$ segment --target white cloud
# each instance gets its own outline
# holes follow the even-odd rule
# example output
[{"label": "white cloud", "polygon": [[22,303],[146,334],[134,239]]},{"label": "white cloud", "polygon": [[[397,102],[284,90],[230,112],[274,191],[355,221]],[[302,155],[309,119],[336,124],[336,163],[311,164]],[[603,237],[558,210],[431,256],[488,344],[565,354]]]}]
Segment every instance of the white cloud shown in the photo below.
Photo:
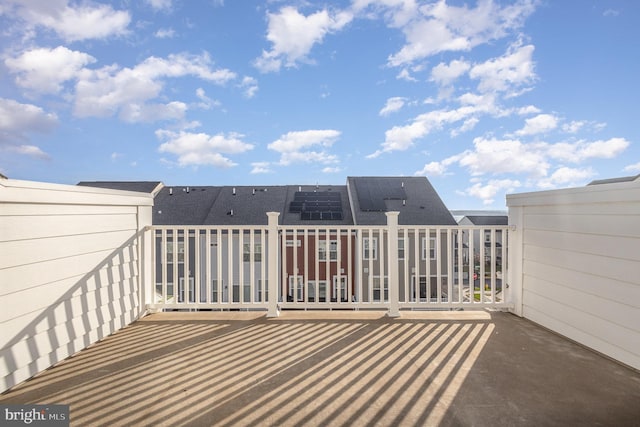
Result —
[{"label": "white cloud", "polygon": [[407,99],[403,97],[394,97],[387,99],[385,106],[380,110],[379,115],[382,116],[387,116],[392,113],[399,111],[406,103]]},{"label": "white cloud", "polygon": [[197,107],[207,110],[213,107],[220,107],[221,103],[208,97],[205,92],[203,88],[196,88],[196,96],[201,102],[197,104]]},{"label": "white cloud", "polygon": [[448,64],[440,63],[432,69],[430,80],[435,82],[440,85],[447,86],[452,84],[454,80],[455,80],[469,70],[471,66],[468,62],[461,60],[453,60]]},{"label": "white cloud", "polygon": [[594,176],[595,172],[590,168],[584,168],[584,169],[565,167],[563,166],[554,171],[552,175],[547,178],[540,180],[537,184],[540,188],[547,189],[562,187],[573,187],[585,184],[585,181]]},{"label": "white cloud", "polygon": [[413,82],[417,82],[418,80],[412,76],[407,68],[403,68],[398,74],[396,77],[396,79],[408,81]]},{"label": "white cloud", "polygon": [[536,114],[541,112],[541,110],[533,105],[528,105],[530,106],[521,107],[516,110],[517,115],[523,115]]},{"label": "white cloud", "polygon": [[400,8],[397,7],[400,2],[372,2],[396,7],[391,20],[391,26],[401,28],[406,38],[406,44],[397,53],[390,56],[388,60],[390,66],[398,66],[409,63],[446,51],[467,51],[483,43],[501,38],[521,27],[525,18],[534,11],[534,0],[522,0],[504,7],[489,0],[479,1],[476,8],[451,6],[442,1],[416,6],[414,2],[404,2]]},{"label": "white cloud", "polygon": [[90,39],[99,39],[126,34],[132,16],[126,11],[118,11],[107,5],[82,3],[75,5],[70,5],[68,0],[42,1],[24,1],[8,0],[14,7],[5,11],[16,15],[25,22],[24,30],[27,35],[32,29],[40,27],[53,31],[60,37],[69,42]]},{"label": "white cloud", "polygon": [[67,81],[76,79],[85,66],[96,61],[94,57],[85,53],[71,50],[61,45],[53,49],[38,48],[27,51],[14,58],[7,58],[4,63],[10,71],[16,75],[16,82],[19,86],[43,93],[56,93],[62,90],[62,84]]},{"label": "white cloud", "polygon": [[471,117],[463,122],[462,126],[456,129],[452,129],[450,132],[451,137],[457,137],[459,134],[467,132],[471,130],[479,123],[479,119],[475,117]]},{"label": "white cloud", "polygon": [[272,173],[273,171],[270,167],[270,163],[268,162],[253,162],[255,163],[251,163],[252,169],[250,173],[253,174],[259,174]]},{"label": "white cloud", "polygon": [[588,122],[582,121],[570,121],[572,122],[563,124],[562,129],[564,132],[571,133],[576,133],[580,131],[587,123]]},{"label": "white cloud", "polygon": [[545,176],[550,165],[542,152],[534,145],[528,145],[516,140],[501,140],[493,138],[489,139],[478,137],[473,140],[474,150],[467,150],[462,153],[451,158],[457,161],[461,167],[466,167],[472,175],[494,174],[527,174],[533,176]]},{"label": "white cloud", "polygon": [[484,205],[491,205],[495,200],[495,196],[499,193],[510,193],[514,191],[522,185],[518,180],[503,179],[505,180],[491,180],[485,184],[478,182],[464,190],[463,194],[481,199]]},{"label": "white cloud", "polygon": [[170,10],[172,7],[172,0],[144,0],[145,2],[155,10]]},{"label": "white cloud", "polygon": [[423,169],[414,174],[420,176],[424,175],[430,177],[438,176],[442,176],[446,174],[447,170],[447,165],[443,162],[438,162],[434,161],[424,165]]},{"label": "white cloud", "polygon": [[[385,141],[381,144],[382,148],[367,156],[367,158],[374,158],[386,152],[399,151],[403,151],[408,149],[414,145],[415,140],[422,138],[434,131],[442,129],[444,125],[466,120],[476,114],[487,113],[493,110],[494,106],[484,98],[478,97],[478,105],[465,105],[456,109],[450,110],[434,110],[420,115],[413,119],[411,124],[400,126],[395,126],[385,132]],[[473,125],[473,121],[470,121],[467,126]]]},{"label": "white cloud", "polygon": [[[47,133],[51,131],[57,125],[58,120],[55,114],[47,113],[37,106],[30,104],[23,104],[11,99],[0,98],[0,146],[12,146],[15,142],[27,139],[27,135],[32,132]],[[18,149],[14,149],[23,154],[38,154],[29,146],[23,146],[28,148]]]},{"label": "white cloud", "polygon": [[145,106],[148,102],[159,97],[162,91],[165,79],[192,76],[221,85],[237,77],[234,73],[226,69],[214,69],[207,53],[198,56],[185,54],[170,55],[166,58],[149,57],[133,68],[120,68],[114,65],[95,70],[84,69],[80,76],[76,87],[74,111],[75,115],[81,117],[105,117],[119,114],[122,119],[128,121],[149,121],[153,116],[144,112],[158,112],[158,119],[177,119],[183,117],[187,105],[180,102],[170,102],[165,104],[153,103],[149,106]]},{"label": "white cloud", "polygon": [[328,174],[333,174],[338,173],[342,171],[342,169],[338,167],[326,167],[322,169],[322,172]]},{"label": "white cloud", "polygon": [[640,162],[626,166],[623,170],[629,172],[640,172]]},{"label": "white cloud", "polygon": [[39,147],[31,145],[10,145],[3,148],[0,144],[0,148],[7,151],[12,152],[19,154],[37,158],[44,160],[49,160],[50,156],[39,148]]},{"label": "white cloud", "polygon": [[599,140],[591,142],[586,141],[568,142],[564,142],[553,144],[546,144],[544,147],[548,156],[554,159],[567,162],[578,163],[593,158],[609,159],[617,156],[623,152],[631,143],[623,138],[612,138],[607,140]]},{"label": "white cloud", "polygon": [[158,138],[165,141],[159,146],[159,151],[163,153],[170,153],[178,156],[178,164],[181,166],[193,166],[208,165],[221,168],[227,168],[237,165],[222,154],[239,154],[251,150],[255,146],[242,141],[242,135],[236,133],[211,135],[204,133],[176,132],[164,130],[157,130],[156,134]]},{"label": "white cloud", "polygon": [[176,35],[175,31],[171,28],[166,28],[168,29],[161,29],[157,30],[154,36],[159,39],[172,38]]},{"label": "white cloud", "polygon": [[534,49],[534,45],[519,46],[517,42],[515,45],[511,46],[506,54],[500,57],[489,60],[481,64],[474,65],[469,72],[469,76],[473,79],[479,80],[478,89],[481,92],[507,92],[507,97],[519,94],[522,87],[533,83],[536,78],[532,56]]},{"label": "white cloud", "polygon": [[259,88],[257,80],[253,77],[245,76],[239,86],[244,90],[245,97],[249,98],[253,98],[257,92]]},{"label": "white cloud", "polygon": [[309,130],[305,131],[293,131],[283,135],[277,140],[269,144],[268,148],[281,154],[280,165],[288,165],[294,163],[321,163],[325,164],[336,163],[339,161],[337,156],[329,154],[326,150],[318,151],[311,150],[312,147],[328,148],[332,146],[341,134],[338,130]]},{"label": "white cloud", "polygon": [[129,103],[121,107],[119,116],[123,121],[131,123],[142,122],[151,122],[167,120],[182,120],[185,116],[188,107],[184,102],[173,101],[165,104],[154,103],[144,104]]},{"label": "white cloud", "polygon": [[294,67],[299,63],[309,61],[308,55],[315,44],[321,43],[326,35],[340,30],[352,20],[353,16],[348,12],[342,12],[332,13],[325,9],[316,12],[307,16],[300,13],[296,8],[289,6],[281,9],[276,13],[268,13],[268,22],[267,39],[272,45],[271,51],[263,51],[261,56],[255,60],[254,64],[261,72],[271,72],[280,70],[281,66]]},{"label": "white cloud", "polygon": [[516,131],[516,135],[524,136],[531,135],[539,134],[548,132],[554,129],[558,126],[558,120],[555,116],[548,114],[540,114],[536,116],[525,120],[525,126],[520,130]]}]

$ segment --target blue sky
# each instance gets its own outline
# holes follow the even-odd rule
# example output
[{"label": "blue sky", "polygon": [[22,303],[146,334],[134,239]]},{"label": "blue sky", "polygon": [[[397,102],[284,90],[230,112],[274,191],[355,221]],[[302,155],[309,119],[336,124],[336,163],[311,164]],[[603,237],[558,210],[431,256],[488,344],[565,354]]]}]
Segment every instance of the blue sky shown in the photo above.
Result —
[{"label": "blue sky", "polygon": [[304,1],[157,0],[100,2],[61,0],[0,0],[0,172],[11,178],[73,184],[83,180],[160,180],[170,185],[344,184],[347,176],[380,175],[427,176],[450,209],[504,209],[505,194],[584,185],[592,180],[640,173],[640,133],[637,123],[640,65],[640,1],[591,0],[431,1],[404,0]]}]

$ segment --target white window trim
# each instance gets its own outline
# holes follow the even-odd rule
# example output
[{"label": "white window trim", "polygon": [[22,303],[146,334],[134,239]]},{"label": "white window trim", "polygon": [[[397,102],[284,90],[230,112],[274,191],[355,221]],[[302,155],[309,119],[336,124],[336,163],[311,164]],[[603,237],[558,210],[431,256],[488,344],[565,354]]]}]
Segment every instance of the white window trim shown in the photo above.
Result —
[{"label": "white window trim", "polygon": [[[437,236],[429,236],[429,248],[428,248],[430,256],[429,257],[430,260],[436,260],[437,250]],[[427,255],[426,237],[422,237],[421,260],[427,260],[426,253]]]},{"label": "white window trim", "polygon": [[[318,261],[323,262],[327,262],[326,255],[327,251],[326,249],[328,241],[329,243],[329,262],[337,262],[338,257],[337,244],[337,240],[319,240],[317,248],[317,257]],[[323,256],[320,255],[323,254]]]},{"label": "white window trim", "polygon": [[[373,250],[373,255],[372,260],[377,260],[378,250],[377,252],[378,241],[378,237],[363,237],[362,242],[363,247],[362,258],[364,260],[369,260],[370,258],[366,256],[368,250],[370,255]],[[373,245],[369,244],[372,242],[374,247],[370,247]]]},{"label": "white window trim", "polygon": [[[177,242],[171,241],[167,241],[165,244],[165,253],[167,264],[173,264],[174,252],[174,244]],[[178,252],[177,254],[178,264],[184,264],[184,253],[185,255],[184,241],[177,241]],[[182,255],[182,260],[180,259]]]}]

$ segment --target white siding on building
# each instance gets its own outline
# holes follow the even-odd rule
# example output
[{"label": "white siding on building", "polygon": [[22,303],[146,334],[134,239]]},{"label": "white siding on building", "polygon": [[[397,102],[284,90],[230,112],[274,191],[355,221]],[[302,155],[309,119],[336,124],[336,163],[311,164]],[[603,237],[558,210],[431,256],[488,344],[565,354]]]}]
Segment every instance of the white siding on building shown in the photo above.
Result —
[{"label": "white siding on building", "polygon": [[140,252],[143,240],[139,231],[151,224],[152,198],[144,194],[2,179],[0,183],[0,317],[0,392],[11,387],[132,322],[142,313]]},{"label": "white siding on building", "polygon": [[531,320],[635,368],[640,370],[640,180],[563,190],[511,195],[506,198],[510,213],[510,222],[518,227],[510,243],[521,247],[523,255],[520,271],[513,276],[522,283],[521,314]]}]

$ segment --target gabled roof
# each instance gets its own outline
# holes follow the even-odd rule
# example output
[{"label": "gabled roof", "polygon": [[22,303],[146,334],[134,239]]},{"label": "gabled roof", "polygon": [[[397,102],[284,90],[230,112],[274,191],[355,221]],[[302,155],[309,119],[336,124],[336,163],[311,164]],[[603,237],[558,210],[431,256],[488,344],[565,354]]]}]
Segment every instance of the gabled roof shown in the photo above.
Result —
[{"label": "gabled roof", "polygon": [[162,188],[163,184],[159,181],[83,181],[76,184],[79,186],[93,187],[100,188],[118,190],[130,191],[146,193],[154,195]]},{"label": "gabled roof", "polygon": [[267,212],[279,212],[278,222],[282,225],[382,225],[387,223],[385,211],[400,211],[399,223],[405,225],[456,225],[455,220],[429,182],[425,177],[349,177],[345,185],[234,186],[164,186],[159,182],[82,182],[77,185],[143,192],[154,194],[153,225],[266,225],[268,221]]},{"label": "gabled roof", "polygon": [[[353,223],[348,201],[346,186],[291,186],[225,186],[165,187],[159,192],[154,201],[153,224],[162,225],[266,225],[268,221],[267,212],[280,212],[278,223],[285,225],[317,225],[321,224],[342,225],[349,225]],[[342,202],[343,220],[302,220],[300,213],[290,212],[289,206],[298,191],[314,192],[312,191],[331,192],[339,194]]]},{"label": "gabled roof", "polygon": [[[508,225],[508,215],[468,215],[463,218],[464,221],[465,217],[471,224],[481,226],[497,226]],[[461,219],[460,224],[464,223]]]},{"label": "gabled roof", "polygon": [[386,212],[391,211],[396,211],[400,212],[398,220],[400,225],[456,225],[456,222],[429,181],[426,177],[347,177],[347,183],[355,224],[360,225],[382,225],[387,223]]}]

